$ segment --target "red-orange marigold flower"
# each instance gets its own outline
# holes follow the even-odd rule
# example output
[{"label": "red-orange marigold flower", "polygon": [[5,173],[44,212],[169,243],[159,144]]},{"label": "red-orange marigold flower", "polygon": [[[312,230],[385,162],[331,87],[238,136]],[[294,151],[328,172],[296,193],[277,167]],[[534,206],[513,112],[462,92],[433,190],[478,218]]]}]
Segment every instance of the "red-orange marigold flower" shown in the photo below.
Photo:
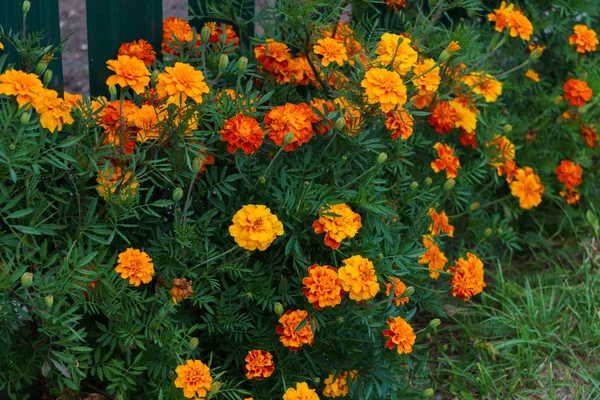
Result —
[{"label": "red-orange marigold flower", "polygon": [[255,56],[262,67],[269,71],[281,71],[286,69],[291,59],[290,49],[286,44],[277,42],[272,39],[267,39],[265,44],[255,46],[254,51]]},{"label": "red-orange marigold flower", "polygon": [[413,105],[416,109],[421,110],[425,108],[430,106],[433,100],[435,93],[423,91],[420,90],[413,96],[409,100],[413,102]]},{"label": "red-orange marigold flower", "polygon": [[398,13],[400,10],[406,6],[406,0],[384,0],[385,3],[387,7],[391,9],[394,13]]},{"label": "red-orange marigold flower", "polygon": [[436,103],[430,110],[431,114],[426,121],[440,134],[446,134],[456,127],[456,122],[460,119],[454,107],[453,108],[449,101],[443,100]]},{"label": "red-orange marigold flower", "polygon": [[454,150],[447,145],[439,143],[435,143],[434,148],[438,154],[438,159],[431,163],[431,168],[437,173],[443,170],[446,170],[446,176],[448,179],[456,177],[461,166],[458,157],[454,156]]},{"label": "red-orange marigold flower", "polygon": [[394,110],[387,113],[387,118],[385,124],[387,129],[392,131],[391,135],[392,139],[396,140],[399,138],[406,140],[412,135],[413,131],[413,118],[411,114],[403,108],[398,110]]},{"label": "red-orange marigold flower", "polygon": [[580,194],[578,190],[576,189],[565,188],[563,191],[559,192],[560,195],[564,200],[567,204],[575,205],[579,203],[580,198]]},{"label": "red-orange marigold flower", "polygon": [[471,146],[474,150],[478,147],[476,138],[477,136],[475,131],[468,132],[463,130],[459,139],[462,145],[467,146]]},{"label": "red-orange marigold flower", "polygon": [[407,354],[412,352],[412,347],[416,339],[413,329],[402,317],[399,316],[392,319],[388,319],[387,322],[389,329],[383,331],[383,335],[389,337],[385,346],[392,350],[396,345],[398,354],[406,353]]},{"label": "red-orange marigold flower", "polygon": [[582,138],[586,144],[589,148],[595,148],[597,144],[598,140],[598,136],[594,125],[581,125],[580,128],[580,134]]},{"label": "red-orange marigold flower", "polygon": [[393,288],[393,297],[395,298],[394,302],[396,306],[400,306],[409,302],[409,297],[400,297],[405,291],[407,287],[399,278],[391,276],[386,283],[386,296],[390,297]]},{"label": "red-orange marigold flower", "polygon": [[[310,103],[310,105],[313,109],[313,123],[317,134],[324,134],[330,131],[334,124],[334,122],[327,119],[329,114],[335,111],[335,104],[331,101],[317,98],[313,98]],[[318,111],[314,111],[315,108]]]},{"label": "red-orange marigold flower", "polygon": [[228,151],[234,155],[237,149],[242,149],[246,155],[256,152],[263,142],[264,133],[257,121],[252,117],[241,114],[237,114],[236,116],[225,121],[223,128],[221,131],[222,140],[228,142],[227,152]]},{"label": "red-orange marigold flower", "polygon": [[428,214],[432,219],[432,223],[429,227],[430,233],[435,236],[443,232],[446,233],[449,237],[453,237],[454,228],[451,224],[450,226],[448,217],[444,211],[438,214],[436,210],[432,208],[428,209]]},{"label": "red-orange marigold flower", "polygon": [[581,176],[582,170],[581,166],[575,164],[569,160],[562,160],[559,166],[555,168],[555,172],[558,176],[558,180],[564,184],[567,189],[572,189],[581,184],[582,181]]},{"label": "red-orange marigold flower", "polygon": [[433,279],[437,279],[440,275],[439,271],[443,271],[445,266],[448,261],[445,255],[435,243],[434,243],[432,238],[427,236],[423,236],[423,243],[424,247],[428,249],[425,253],[421,254],[418,261],[419,264],[428,264],[429,271],[429,276]]},{"label": "red-orange marigold flower", "polygon": [[189,281],[184,278],[174,278],[173,281],[173,286],[170,291],[170,294],[175,304],[189,297],[193,294],[192,282],[190,279]]},{"label": "red-orange marigold flower", "polygon": [[[280,340],[290,351],[297,351],[305,344],[312,345],[314,337],[311,325],[311,321],[307,311],[303,310],[295,310],[297,311],[288,310],[279,320],[282,326],[277,326],[276,333],[280,336]],[[297,328],[304,320],[304,326],[300,329]]]},{"label": "red-orange marigold flower", "polygon": [[486,285],[484,281],[484,271],[482,261],[474,254],[467,252],[467,259],[459,258],[454,265],[447,270],[454,275],[453,276],[449,283],[453,286],[452,295],[466,301],[472,298],[471,297],[480,293]]},{"label": "red-orange marigold flower", "polygon": [[308,268],[308,277],[304,277],[302,281],[304,286],[302,290],[303,294],[307,297],[308,301],[317,309],[321,309],[327,306],[334,307],[340,304],[345,294],[336,269],[328,265],[322,266],[315,264]]},{"label": "red-orange marigold flower", "polygon": [[250,350],[245,359],[246,363],[244,369],[247,379],[255,379],[257,380],[271,376],[274,370],[274,364],[272,360],[272,355],[270,352],[263,350]]},{"label": "red-orange marigold flower", "polygon": [[123,43],[120,47],[118,51],[118,55],[125,55],[136,58],[144,62],[147,67],[155,66],[156,54],[151,44],[142,39],[128,43]]},{"label": "red-orange marigold flower", "polygon": [[314,222],[312,226],[317,234],[326,232],[324,240],[326,245],[334,249],[338,248],[343,240],[347,238],[353,238],[362,226],[360,214],[355,213],[347,204],[338,204],[329,206],[329,204],[326,209],[322,209],[319,219]]},{"label": "red-orange marigold flower", "polygon": [[284,142],[284,137],[287,132],[292,132],[294,136],[291,143],[284,148],[284,151],[293,151],[311,139],[313,135],[312,122],[314,119],[314,114],[311,107],[306,103],[294,104],[288,103],[282,106],[274,107],[264,116],[265,130],[270,138],[277,146],[282,146]]},{"label": "red-orange marigold flower", "polygon": [[564,98],[569,101],[570,106],[583,106],[592,99],[593,91],[589,87],[586,82],[581,80],[575,79],[569,79],[564,85]]},{"label": "red-orange marigold flower", "polygon": [[517,173],[518,167],[515,161],[513,160],[506,160],[501,164],[496,167],[498,176],[501,176],[506,175],[506,179],[507,183],[511,183],[513,181],[514,177]]},{"label": "red-orange marigold flower", "polygon": [[508,21],[508,15],[514,11],[514,5],[512,4],[507,5],[505,1],[502,1],[500,6],[498,9],[494,9],[492,13],[488,14],[488,20],[495,23],[495,31],[502,32],[507,25]]}]

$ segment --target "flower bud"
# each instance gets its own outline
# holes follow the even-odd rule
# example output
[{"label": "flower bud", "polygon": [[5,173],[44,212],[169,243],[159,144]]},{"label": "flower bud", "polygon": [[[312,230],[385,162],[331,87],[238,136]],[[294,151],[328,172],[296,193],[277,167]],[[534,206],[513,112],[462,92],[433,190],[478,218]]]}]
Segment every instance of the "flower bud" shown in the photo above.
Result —
[{"label": "flower bud", "polygon": [[509,133],[512,132],[513,128],[511,124],[506,124],[503,128],[503,132],[505,133]]},{"label": "flower bud", "polygon": [[346,121],[344,117],[339,117],[336,121],[334,126],[336,130],[340,131],[341,130],[345,127],[346,123]]},{"label": "flower bud", "polygon": [[290,144],[293,140],[295,136],[293,132],[289,131],[284,135],[283,146],[286,146]]},{"label": "flower bud", "polygon": [[485,229],[484,233],[484,237],[486,237],[486,238],[491,236],[493,232],[491,228],[486,228],[488,229]]},{"label": "flower bud", "polygon": [[204,159],[201,157],[195,157],[192,164],[193,170],[193,171],[196,175],[200,173],[202,170],[203,165],[204,167]]},{"label": "flower bud", "polygon": [[48,86],[48,85],[52,79],[53,74],[51,70],[46,70],[43,76],[43,82],[44,86]]},{"label": "flower bud", "polygon": [[160,73],[161,72],[157,69],[158,70],[154,70],[151,75],[151,86],[154,87],[156,86],[158,79],[158,77]]},{"label": "flower bud", "polygon": [[51,309],[53,305],[54,301],[54,299],[53,295],[49,295],[45,297],[44,301],[47,309]]},{"label": "flower bud", "polygon": [[423,397],[425,398],[429,398],[433,397],[435,393],[434,389],[430,388],[427,388],[423,393]]},{"label": "flower bud", "polygon": [[543,52],[543,50],[539,48],[537,48],[531,52],[529,58],[532,61],[536,60],[540,58]]},{"label": "flower bud", "polygon": [[337,322],[340,324],[343,324],[345,320],[344,321],[344,317],[341,317],[341,316],[337,318]]},{"label": "flower bud", "polygon": [[444,183],[443,187],[444,191],[448,192],[449,191],[453,189],[456,183],[454,179],[449,179]]},{"label": "flower bud", "polygon": [[280,316],[284,313],[284,309],[283,305],[279,302],[276,302],[274,306],[274,312],[279,316]]},{"label": "flower bud", "polygon": [[31,2],[28,0],[26,0],[23,2],[22,9],[23,14],[27,14],[29,11],[31,7]]},{"label": "flower bud", "polygon": [[219,72],[221,73],[226,69],[229,64],[229,58],[227,54],[221,54],[220,58],[219,59],[219,65],[218,63]]},{"label": "flower bud", "polygon": [[424,183],[427,187],[428,186],[432,184],[432,179],[431,177],[427,177],[424,181]]},{"label": "flower bud", "polygon": [[356,65],[361,65],[361,61],[360,57],[358,53],[356,53],[355,55],[354,53],[353,59],[354,57],[354,61]]},{"label": "flower bud", "polygon": [[461,46],[455,41],[451,41],[448,45],[440,55],[438,61],[440,62],[444,62],[448,60],[453,53],[461,49]]},{"label": "flower bud", "polygon": [[497,231],[498,234],[501,235],[504,233],[503,229],[501,228],[500,227]]},{"label": "flower bud", "polygon": [[429,324],[429,327],[433,329],[437,328],[441,323],[441,320],[437,318],[433,319],[432,319]]},{"label": "flower bud", "polygon": [[108,89],[111,100],[112,101],[114,101],[116,99],[117,95],[117,90],[115,86],[113,85],[114,86],[109,86]]},{"label": "flower bud", "polygon": [[191,351],[195,350],[198,346],[199,342],[199,340],[197,337],[193,337],[189,342],[188,346]]},{"label": "flower bud", "polygon": [[20,121],[22,125],[25,125],[29,123],[31,116],[31,110],[27,110],[29,111],[23,113],[21,116]]},{"label": "flower bud", "polygon": [[246,57],[242,57],[238,60],[237,64],[238,72],[242,75],[245,71],[247,67],[248,63],[248,58]]},{"label": "flower bud", "polygon": [[213,396],[217,393],[218,393],[221,387],[221,383],[219,382],[215,382],[211,385],[209,393],[209,398]]},{"label": "flower bud", "polygon": [[479,209],[480,203],[476,202],[475,202],[471,204],[469,208],[472,211],[476,210],[478,207]]},{"label": "flower bud", "polygon": [[388,157],[386,153],[384,152],[383,152],[378,155],[377,162],[379,164],[384,164]]},{"label": "flower bud", "polygon": [[266,182],[266,177],[264,176],[260,176],[259,179],[259,183],[261,184],[265,184]]},{"label": "flower bud", "polygon": [[408,286],[404,291],[402,294],[402,297],[409,297],[413,295],[415,291],[414,287],[410,286]]},{"label": "flower bud", "polygon": [[35,74],[39,76],[42,76],[46,70],[48,66],[48,64],[49,63],[41,61],[43,62],[38,63],[34,71]]},{"label": "flower bud", "polygon": [[33,274],[29,272],[25,272],[21,277],[21,282],[22,286],[26,289],[30,287],[32,285],[33,279]]},{"label": "flower bud", "polygon": [[416,190],[419,186],[419,183],[415,181],[413,181],[410,185],[410,189],[412,190]]},{"label": "flower bud", "polygon": [[320,383],[320,379],[319,377],[315,377],[314,379],[313,377],[313,382],[318,385]]},{"label": "flower bud", "polygon": [[183,198],[184,192],[182,188],[179,187],[175,189],[172,194],[172,199],[174,202],[178,202],[179,201]]},{"label": "flower bud", "polygon": [[204,45],[208,45],[210,38],[211,33],[211,29],[207,26],[204,26],[201,31],[201,44]]}]

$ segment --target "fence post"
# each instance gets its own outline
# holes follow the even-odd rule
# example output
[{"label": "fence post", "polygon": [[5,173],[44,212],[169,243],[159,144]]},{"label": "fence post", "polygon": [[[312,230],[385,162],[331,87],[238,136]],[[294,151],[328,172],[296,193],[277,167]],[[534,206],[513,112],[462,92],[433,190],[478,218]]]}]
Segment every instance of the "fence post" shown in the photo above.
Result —
[{"label": "fence post", "polygon": [[[190,14],[190,23],[197,31],[199,34],[205,22],[211,22],[213,21],[232,25],[234,29],[240,38],[241,41],[248,45],[250,41],[250,37],[254,36],[254,21],[250,20],[254,19],[255,7],[255,1],[249,0],[242,2],[241,21],[232,16],[226,19],[211,16],[208,6],[219,2],[219,0],[189,0]],[[251,21],[250,22],[241,23],[245,21]]]},{"label": "fence post", "polygon": [[90,91],[91,95],[104,95],[109,92],[105,82],[112,72],[107,69],[106,61],[116,58],[120,44],[140,39],[144,39],[151,44],[159,57],[160,53],[162,34],[162,0],[86,0],[89,67]]},{"label": "fence post", "polygon": [[[42,32],[42,46],[53,45],[57,45],[61,42],[58,0],[32,0],[30,10],[27,15],[26,22],[26,33]],[[23,16],[22,7],[24,0],[1,1],[0,24],[3,28],[5,34],[8,34],[9,30],[13,33],[22,32],[23,28]],[[49,85],[49,87],[57,91],[62,95],[64,89],[63,78],[62,59],[61,54],[54,54],[55,59],[50,62],[49,67],[53,73],[53,78]],[[5,40],[2,41],[9,56],[8,62],[15,64],[16,68],[22,69],[23,65],[22,60],[17,53],[15,48]],[[36,66],[32,66],[28,69],[33,70]]]}]

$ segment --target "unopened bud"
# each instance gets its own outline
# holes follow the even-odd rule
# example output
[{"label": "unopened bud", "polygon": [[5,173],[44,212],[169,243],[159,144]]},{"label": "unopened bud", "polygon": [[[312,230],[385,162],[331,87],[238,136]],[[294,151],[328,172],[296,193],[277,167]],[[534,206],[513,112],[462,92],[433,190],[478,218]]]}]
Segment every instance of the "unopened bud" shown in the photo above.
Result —
[{"label": "unopened bud", "polygon": [[337,322],[340,324],[343,324],[345,320],[344,321],[344,317],[341,317],[341,316],[337,318]]},{"label": "unopened bud", "polygon": [[488,229],[485,229],[484,233],[484,237],[486,237],[486,238],[492,235],[493,232],[491,228],[486,228]]},{"label": "unopened bud", "polygon": [[475,202],[471,204],[469,208],[472,211],[476,210],[478,207],[479,209],[480,203],[476,202]]},{"label": "unopened bud", "polygon": [[190,350],[194,350],[198,347],[199,341],[200,340],[196,337],[192,337],[194,338],[191,338],[188,345]]},{"label": "unopened bud", "polygon": [[444,191],[448,192],[449,191],[455,186],[456,182],[454,179],[449,179],[444,183],[443,187]]},{"label": "unopened bud", "polygon": [[53,74],[51,70],[46,70],[43,76],[43,82],[44,86],[48,86],[48,85],[52,79],[53,75]]},{"label": "unopened bud", "polygon": [[315,377],[314,379],[313,377],[313,382],[318,385],[320,383],[320,379],[319,377]]},{"label": "unopened bud", "polygon": [[115,86],[113,85],[108,87],[108,91],[111,99],[111,101],[114,101],[116,99],[117,95],[117,90]]},{"label": "unopened bud", "polygon": [[282,315],[284,311],[284,307],[283,306],[280,302],[276,302],[274,306],[274,312],[279,316],[281,316]]},{"label": "unopened bud", "polygon": [[178,202],[179,201],[183,198],[184,192],[182,188],[179,187],[175,189],[172,194],[172,199],[174,202]]},{"label": "unopened bud", "polygon": [[229,64],[229,58],[227,54],[221,54],[220,58],[219,59],[219,65],[218,63],[219,72],[221,73],[226,69]]},{"label": "unopened bud", "polygon": [[44,301],[47,309],[51,309],[53,305],[54,301],[54,299],[53,295],[49,295],[45,297]]},{"label": "unopened bud", "polygon": [[408,286],[404,291],[402,294],[402,297],[409,297],[413,295],[415,291],[414,287],[410,286]]},{"label": "unopened bud", "polygon": [[336,121],[334,126],[336,130],[340,131],[341,130],[345,127],[346,123],[346,121],[344,117],[339,117]]},{"label": "unopened bud", "polygon": [[431,177],[428,177],[424,180],[424,184],[427,186],[431,185],[432,183],[433,182]]},{"label": "unopened bud", "polygon": [[361,61],[360,57],[358,53],[355,53],[353,57],[354,59],[355,64],[360,65],[361,65]]},{"label": "unopened bud", "polygon": [[384,152],[383,152],[378,155],[377,162],[379,164],[384,164],[388,157],[386,153]]},{"label": "unopened bud", "polygon": [[42,76],[46,70],[48,66],[48,63],[44,62],[39,62],[41,63],[38,63],[34,71],[35,74],[39,76]]},{"label": "unopened bud", "polygon": [[29,123],[31,116],[31,110],[27,110],[29,111],[23,113],[21,116],[20,121],[22,125],[25,125]]},{"label": "unopened bud", "polygon": [[201,172],[204,165],[204,159],[201,157],[197,157],[195,158],[194,159],[192,164],[193,170],[193,171],[196,175],[200,173]]},{"label": "unopened bud", "polygon": [[289,131],[284,135],[283,146],[286,146],[293,142],[295,136],[294,133]]},{"label": "unopened bud", "polygon": [[419,186],[419,183],[415,181],[413,181],[410,185],[410,189],[412,190],[416,190]]},{"label": "unopened bud", "polygon": [[433,397],[435,393],[434,389],[430,388],[427,388],[423,393],[423,397],[428,398],[429,398]]},{"label": "unopened bud", "polygon": [[207,45],[209,42],[211,33],[211,29],[207,26],[204,26],[201,31],[201,41],[203,45]]},{"label": "unopened bud", "polygon": [[248,63],[248,58],[246,57],[242,57],[238,60],[237,64],[238,72],[242,75],[245,71],[247,67]]},{"label": "unopened bud", "polygon": [[429,327],[433,329],[437,328],[441,323],[441,320],[437,318],[433,319],[432,319],[429,324]]},{"label": "unopened bud", "polygon": [[215,382],[211,385],[209,393],[209,397],[211,397],[218,393],[221,387],[221,383],[219,382]]},{"label": "unopened bud", "polygon": [[32,285],[33,279],[33,274],[29,272],[25,272],[21,277],[21,283],[23,287],[27,289],[28,288]]},{"label": "unopened bud", "polygon": [[498,234],[501,235],[504,233],[503,229],[501,228],[500,227],[497,231]]},{"label": "unopened bud", "polygon": [[539,48],[537,48],[531,52],[529,58],[531,61],[536,60],[540,58],[543,52],[543,50]]},{"label": "unopened bud", "polygon": [[265,184],[266,182],[266,177],[264,176],[260,176],[258,181],[259,181],[260,184]]},{"label": "unopened bud", "polygon": [[452,40],[449,44],[440,55],[439,59],[437,59],[441,62],[444,62],[448,60],[453,53],[461,49],[461,47],[458,42]]},{"label": "unopened bud", "polygon": [[161,72],[157,69],[158,70],[154,70],[151,75],[151,86],[154,87],[155,87],[158,81],[158,77],[160,73]]},{"label": "unopened bud", "polygon": [[31,7],[31,2],[28,0],[26,0],[23,2],[22,9],[23,14],[27,14],[29,11]]},{"label": "unopened bud", "polygon": [[511,124],[506,124],[503,128],[503,132],[505,133],[509,133],[512,132],[513,128]]}]

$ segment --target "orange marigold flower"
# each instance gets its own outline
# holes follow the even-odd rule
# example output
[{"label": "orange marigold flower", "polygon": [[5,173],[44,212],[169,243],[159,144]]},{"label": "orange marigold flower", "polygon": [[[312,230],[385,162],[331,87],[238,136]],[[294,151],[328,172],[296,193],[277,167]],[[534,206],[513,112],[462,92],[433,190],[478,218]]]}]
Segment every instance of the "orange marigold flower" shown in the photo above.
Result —
[{"label": "orange marigold flower", "polygon": [[582,138],[586,144],[589,148],[595,148],[597,144],[598,140],[598,136],[594,125],[581,125],[580,128],[580,134]]},{"label": "orange marigold flower", "polygon": [[284,142],[284,137],[287,132],[292,132],[294,135],[292,142],[285,147],[283,151],[291,151],[295,150],[311,139],[313,135],[312,123],[314,119],[314,114],[311,107],[306,103],[295,104],[287,103],[282,106],[274,107],[266,113],[264,118],[265,130],[271,140],[278,146],[282,146]]},{"label": "orange marigold flower", "polygon": [[389,337],[385,346],[392,350],[396,345],[398,354],[407,354],[412,352],[412,347],[416,339],[413,329],[402,317],[398,316],[398,317],[388,319],[387,322],[389,329],[383,331],[383,335]]},{"label": "orange marigold flower", "polygon": [[350,379],[353,379],[359,372],[355,370],[349,372],[345,371],[336,376],[335,374],[330,374],[324,381],[325,387],[323,391],[323,395],[329,398],[333,398],[347,396],[349,391],[348,380],[348,374],[350,375]]},{"label": "orange marigold flower", "polygon": [[456,108],[451,105],[449,101],[443,100],[436,103],[430,110],[431,114],[426,121],[440,134],[446,134],[456,127],[456,123],[459,119]]},{"label": "orange marigold flower", "polygon": [[380,65],[386,67],[391,66],[392,70],[402,76],[406,75],[412,68],[416,66],[418,55],[417,51],[412,48],[410,39],[396,34],[384,33],[379,41],[376,53],[378,56],[375,63],[376,67]]},{"label": "orange marigold flower", "polygon": [[23,107],[25,104],[32,103],[40,97],[40,95],[45,89],[42,83],[37,75],[16,70],[8,70],[0,75],[0,93],[9,96],[15,96],[19,107]]},{"label": "orange marigold flower", "polygon": [[151,139],[157,139],[160,135],[160,122],[166,118],[166,109],[163,109],[149,105],[143,105],[142,107],[133,111],[129,117],[130,121],[139,129],[137,133],[137,142],[145,142]]},{"label": "orange marigold flower", "polygon": [[[189,42],[193,37],[193,29],[187,21],[174,17],[170,17],[163,22],[163,34],[161,51],[165,54],[169,53],[172,54],[176,54],[181,50],[177,48],[176,40],[182,44]],[[198,33],[196,48],[201,46],[200,36]]]},{"label": "orange marigold flower", "polygon": [[178,366],[175,371],[177,375],[175,382],[175,387],[183,389],[183,395],[187,398],[193,398],[197,397],[203,400],[207,395],[212,383],[212,378],[210,374],[210,368],[199,360],[186,360],[186,364]]},{"label": "orange marigold flower", "polygon": [[575,164],[569,160],[562,160],[559,166],[555,170],[559,181],[563,183],[567,189],[572,189],[576,186],[580,185],[582,182],[581,176],[582,170],[581,166]]},{"label": "orange marigold flower", "polygon": [[189,281],[184,278],[174,278],[173,281],[173,286],[170,291],[170,294],[175,304],[189,297],[193,294],[192,282],[190,279]]},{"label": "orange marigold flower", "polygon": [[286,69],[291,59],[290,50],[286,44],[277,42],[272,39],[267,39],[265,44],[255,46],[254,51],[255,56],[262,67],[269,71],[281,71]]},{"label": "orange marigold flower", "polygon": [[125,200],[135,197],[138,186],[137,178],[133,176],[129,170],[124,176],[120,167],[109,164],[109,167],[98,171],[98,175],[96,180],[98,184],[96,190],[100,196],[107,200],[120,188],[118,195],[120,199]]},{"label": "orange marigold flower", "polygon": [[67,106],[71,109],[75,107],[79,109],[83,112],[85,107],[86,106],[82,105],[83,101],[83,96],[80,94],[72,94],[66,91],[64,93],[64,101]]},{"label": "orange marigold flower", "polygon": [[429,271],[429,276],[433,279],[438,279],[439,275],[440,275],[439,271],[443,271],[445,266],[448,261],[445,255],[435,243],[434,243],[432,238],[427,236],[423,236],[423,244],[427,251],[419,256],[418,264],[428,264]]},{"label": "orange marigold flower", "polygon": [[233,224],[229,228],[229,232],[239,246],[250,251],[256,250],[263,251],[267,249],[277,237],[283,235],[284,232],[283,225],[279,220],[276,215],[272,214],[270,209],[263,205],[245,205],[236,213],[232,219]]},{"label": "orange marigold flower", "polygon": [[0,41],[0,50],[4,50],[4,46]]},{"label": "orange marigold flower", "polygon": [[365,76],[360,85],[365,88],[365,92],[368,97],[368,104],[375,104],[379,103],[383,112],[388,112],[394,109],[398,106],[403,106],[407,101],[406,87],[403,83],[399,74],[382,68],[373,68],[366,72]]},{"label": "orange marigold flower", "polygon": [[484,96],[486,102],[495,102],[502,93],[502,83],[497,80],[491,75],[481,71],[477,72],[471,73],[462,77],[461,81],[472,90],[473,93]]},{"label": "orange marigold flower", "polygon": [[495,30],[501,33],[508,24],[508,16],[512,13],[514,9],[514,5],[512,4],[507,5],[505,1],[502,1],[499,9],[494,9],[492,13],[488,14],[488,20],[495,23]]},{"label": "orange marigold flower", "polygon": [[545,49],[547,47],[537,42],[529,42],[527,48],[530,53],[534,52],[535,51],[539,53],[541,55]]},{"label": "orange marigold flower", "polygon": [[234,155],[237,149],[242,149],[246,155],[256,152],[263,142],[264,133],[257,121],[253,118],[240,113],[233,117],[225,121],[223,128],[220,132],[223,140],[228,142],[227,152],[228,151]]},{"label": "orange marigold flower", "polygon": [[486,285],[484,281],[484,271],[482,261],[474,254],[467,252],[467,259],[459,258],[454,265],[448,269],[448,272],[452,273],[454,277],[448,282],[453,286],[452,293],[453,296],[468,301],[471,297],[480,293]]},{"label": "orange marigold flower", "polygon": [[362,116],[360,108],[356,104],[350,103],[344,96],[340,96],[333,100],[335,105],[339,107],[343,114],[343,116],[346,121],[345,127],[350,137],[358,133],[360,133],[360,129],[362,121]]},{"label": "orange marigold flower", "polygon": [[589,87],[586,82],[581,80],[575,79],[569,79],[564,86],[564,98],[569,101],[570,106],[584,106],[587,102],[591,100],[593,92]]},{"label": "orange marigold flower", "polygon": [[470,146],[474,149],[478,147],[476,139],[476,131],[468,132],[464,130],[463,130],[459,139],[462,145],[467,146],[471,145]]},{"label": "orange marigold flower", "polygon": [[406,6],[406,0],[384,0],[385,3],[387,7],[391,9],[394,13],[399,13],[400,10]]},{"label": "orange marigold flower", "polygon": [[560,195],[564,200],[567,204],[574,205],[578,204],[578,203],[580,199],[580,194],[578,190],[574,188],[565,188],[563,191],[559,192]]},{"label": "orange marigold flower", "polygon": [[168,103],[174,103],[181,106],[185,102],[188,97],[192,98],[196,103],[202,103],[202,95],[209,93],[209,88],[205,81],[205,78],[202,72],[194,69],[194,67],[186,63],[176,62],[174,67],[166,67],[165,72],[159,73],[158,78],[157,89],[159,96],[169,96]]},{"label": "orange marigold flower", "polygon": [[117,60],[111,60],[107,61],[108,69],[114,72],[115,74],[109,77],[105,83],[109,86],[114,86],[118,85],[124,88],[127,87],[131,87],[134,92],[138,94],[143,93],[150,82],[150,75],[151,75],[143,61],[124,55],[119,55]]},{"label": "orange marigold flower", "polygon": [[302,290],[303,294],[307,297],[308,301],[317,309],[321,309],[327,306],[334,307],[340,304],[345,294],[343,289],[336,269],[328,265],[324,266],[315,264],[308,268],[308,277],[304,277],[302,281],[304,286]]},{"label": "orange marigold flower", "polygon": [[[312,345],[314,337],[311,325],[311,319],[306,310],[295,310],[297,311],[288,310],[279,320],[282,326],[277,326],[276,333],[280,336],[280,340],[286,348],[292,351],[297,351],[305,344]],[[300,329],[297,328],[304,320],[305,322],[304,326]]]},{"label": "orange marigold flower", "polygon": [[315,390],[309,388],[306,382],[301,382],[297,383],[295,388],[288,388],[283,396],[283,400],[320,400]]},{"label": "orange marigold flower", "polygon": [[348,58],[347,51],[343,43],[337,40],[328,37],[321,39],[317,40],[316,44],[313,49],[314,53],[322,56],[321,60],[321,64],[326,67],[332,63],[336,63],[341,67]]},{"label": "orange marigold flower", "polygon": [[356,255],[342,261],[344,265],[338,271],[338,275],[342,283],[343,289],[348,292],[350,299],[358,301],[367,300],[376,296],[380,289],[375,272],[374,265],[370,260],[359,255]]},{"label": "orange marigold flower", "polygon": [[[343,44],[346,48],[348,56],[348,64],[354,67],[355,63],[354,55],[359,55],[359,61],[364,64],[367,62],[367,57],[360,43],[355,40],[353,31],[347,23],[338,21],[321,31],[322,37],[331,37]],[[335,35],[334,31],[335,28]]]},{"label": "orange marigold flower", "polygon": [[126,250],[118,255],[118,264],[115,269],[116,272],[120,274],[123,279],[129,279],[129,283],[135,286],[139,286],[142,282],[146,284],[151,281],[154,274],[154,266],[152,260],[147,253],[144,252],[137,249],[127,248]]},{"label": "orange marigold flower", "polygon": [[330,131],[334,124],[334,122],[327,119],[329,114],[335,111],[335,104],[331,101],[317,98],[313,98],[310,103],[310,105],[313,109],[313,124],[315,125],[316,133],[319,134],[324,134]]},{"label": "orange marigold flower", "polygon": [[449,102],[449,104],[454,110],[454,115],[456,116],[455,123],[455,128],[460,128],[466,132],[471,133],[476,130],[477,118],[476,113],[474,108],[466,106],[461,99],[454,99]]},{"label": "orange marigold flower", "polygon": [[520,36],[520,38],[524,40],[529,41],[532,33],[533,33],[533,26],[528,18],[520,11],[516,10],[508,14],[506,24],[509,31],[510,36],[515,37]]},{"label": "orange marigold flower", "polygon": [[538,73],[532,69],[528,69],[525,75],[528,79],[529,79],[535,82],[540,82],[540,78]]},{"label": "orange marigold flower", "polygon": [[576,50],[580,53],[584,53],[596,51],[597,46],[599,43],[596,32],[585,25],[581,24],[576,24],[573,29],[574,29],[574,34],[569,36],[569,44],[576,44]]},{"label": "orange marigold flower", "polygon": [[394,110],[387,113],[387,118],[385,124],[386,128],[392,131],[391,136],[393,140],[397,140],[399,137],[405,140],[409,139],[413,132],[413,118],[411,114],[403,108],[398,110]]},{"label": "orange marigold flower", "polygon": [[432,102],[435,94],[430,92],[420,91],[418,91],[414,96],[409,99],[413,102],[413,105],[416,109],[421,110],[431,105]]},{"label": "orange marigold flower", "polygon": [[326,232],[324,240],[326,245],[334,249],[338,249],[342,241],[347,238],[353,238],[362,226],[360,214],[355,213],[347,204],[338,204],[334,205],[327,205],[327,209],[321,209],[319,219],[314,222],[312,226],[317,234]]},{"label": "orange marigold flower", "polygon": [[541,203],[543,194],[545,189],[541,182],[539,177],[534,173],[532,168],[528,167],[519,168],[515,176],[515,180],[510,183],[511,194],[516,197],[519,197],[520,201],[519,204],[521,208],[530,209],[537,206]]},{"label": "orange marigold flower", "polygon": [[433,68],[436,62],[435,60],[430,58],[418,63],[414,70],[415,77],[412,81],[418,91],[433,92],[437,91],[438,88],[441,81],[440,72],[440,66]]},{"label": "orange marigold flower", "polygon": [[287,67],[283,73],[273,75],[278,83],[287,83],[291,82],[305,86],[315,83],[315,74],[306,58],[303,54],[298,54],[298,56],[290,60]]},{"label": "orange marigold flower", "polygon": [[513,160],[515,156],[515,147],[513,143],[505,136],[495,135],[494,139],[486,144],[486,148],[491,148],[491,159],[489,163],[491,166],[498,167],[506,161]]},{"label": "orange marigold flower", "polygon": [[439,143],[434,144],[434,148],[438,154],[438,159],[431,163],[431,168],[437,173],[443,170],[446,170],[446,176],[448,179],[456,177],[461,166],[458,157],[454,156],[454,150],[447,145]]},{"label": "orange marigold flower", "polygon": [[453,237],[454,228],[451,224],[450,226],[448,217],[443,210],[439,215],[436,210],[432,208],[428,209],[428,214],[432,219],[432,223],[429,227],[429,230],[432,235],[436,236],[443,232],[446,233],[449,237]]},{"label": "orange marigold flower", "polygon": [[263,350],[250,350],[245,359],[246,365],[245,363],[244,371],[247,379],[254,379],[259,380],[271,376],[274,370],[274,364],[272,360],[273,356],[270,352]]},{"label": "orange marigold flower", "polygon": [[390,297],[393,288],[393,297],[395,298],[394,302],[396,306],[400,306],[409,302],[409,297],[400,297],[405,291],[407,287],[399,278],[391,276],[386,284],[386,296]]},{"label": "orange marigold flower", "polygon": [[136,58],[144,62],[147,67],[155,66],[156,54],[151,44],[142,39],[128,43],[123,43],[120,47],[118,51],[118,55],[125,55],[131,57]]},{"label": "orange marigold flower", "polygon": [[496,167],[498,176],[501,176],[506,175],[506,179],[507,183],[511,183],[513,180],[518,170],[518,166],[514,160],[506,160],[501,164],[500,164]]},{"label": "orange marigold flower", "polygon": [[34,99],[33,106],[40,115],[40,124],[51,132],[61,131],[64,125],[72,124],[75,121],[71,115],[71,106],[59,97],[57,91],[46,89],[44,89],[40,92],[38,97]]}]

